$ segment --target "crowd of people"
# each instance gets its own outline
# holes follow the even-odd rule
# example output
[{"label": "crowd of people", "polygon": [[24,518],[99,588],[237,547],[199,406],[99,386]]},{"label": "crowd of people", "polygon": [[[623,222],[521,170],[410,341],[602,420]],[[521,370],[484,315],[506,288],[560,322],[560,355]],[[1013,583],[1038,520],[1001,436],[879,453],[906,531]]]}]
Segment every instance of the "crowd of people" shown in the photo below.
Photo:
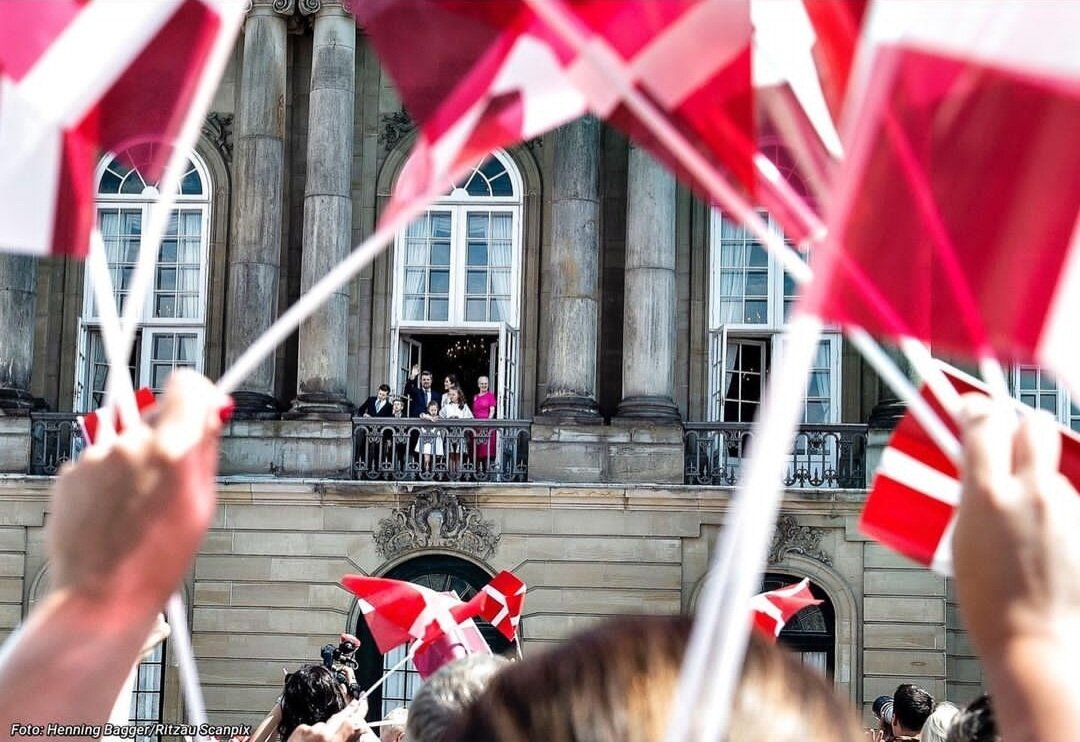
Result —
[{"label": "crowd of people", "polygon": [[[903,739],[945,740],[1067,740],[1080,710],[1080,695],[1070,683],[1080,660],[1080,548],[1074,534],[1080,519],[1080,497],[1058,470],[1061,440],[1049,416],[1025,415],[981,397],[966,398],[960,422],[964,442],[963,489],[954,536],[954,559],[959,610],[982,662],[993,703],[985,696],[961,711],[937,703],[922,689],[905,684],[873,706],[884,725],[868,732],[859,725],[855,711],[826,678],[773,643],[752,637],[732,704],[728,739],[761,741]],[[25,724],[101,724],[106,720],[165,603],[189,569],[214,515],[221,414],[227,403],[207,380],[191,372],[176,372],[152,418],[94,446],[57,479],[47,522],[47,544],[55,588],[34,609],[0,654],[0,724],[6,732]],[[422,687],[407,716],[403,737],[411,742],[498,740],[649,742],[664,738],[677,700],[677,680],[691,629],[691,617],[630,617],[609,620],[519,662],[469,660],[444,666]],[[270,733],[291,741],[377,740],[364,698],[349,700],[348,685],[328,671],[295,673],[319,700],[298,699],[284,689]],[[381,727],[401,737],[401,711]],[[704,718],[712,709],[688,708],[685,713]]]},{"label": "crowd of people", "polygon": [[465,431],[450,435],[436,423],[453,420],[492,419],[496,416],[497,401],[487,376],[477,377],[477,391],[470,404],[457,376],[452,373],[444,377],[442,390],[434,389],[432,372],[414,364],[401,395],[394,395],[388,384],[380,384],[375,396],[369,397],[357,410],[358,416],[365,418],[410,418],[422,421],[418,430],[408,435],[387,430],[378,435],[366,436],[361,446],[369,466],[373,463],[393,469],[403,468],[408,460],[416,462],[423,473],[443,469],[450,472],[460,471],[463,461],[471,461],[480,469],[488,467],[496,451],[497,432],[483,428],[479,435]]}]

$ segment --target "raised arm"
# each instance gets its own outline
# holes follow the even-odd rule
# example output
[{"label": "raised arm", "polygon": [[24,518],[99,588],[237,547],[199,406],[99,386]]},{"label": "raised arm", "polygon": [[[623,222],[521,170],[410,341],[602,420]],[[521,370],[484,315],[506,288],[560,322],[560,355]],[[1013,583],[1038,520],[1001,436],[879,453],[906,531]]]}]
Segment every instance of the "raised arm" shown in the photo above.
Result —
[{"label": "raised arm", "polygon": [[965,454],[963,492],[954,539],[954,559],[960,612],[984,664],[1003,736],[1011,742],[1064,739],[1080,717],[1080,693],[1072,681],[1080,661],[1080,545],[1080,495],[1058,471],[1062,442],[1053,420],[1043,413],[1026,415],[1018,422],[1016,413],[983,397],[965,397],[963,424]]},{"label": "raised arm", "polygon": [[220,411],[226,401],[205,378],[191,372],[174,373],[156,419],[127,431],[110,444],[100,443],[86,450],[79,462],[66,468],[54,487],[46,533],[54,587],[0,652],[0,728],[5,736],[12,733],[12,724],[103,723],[156,618],[190,566],[214,514]]}]

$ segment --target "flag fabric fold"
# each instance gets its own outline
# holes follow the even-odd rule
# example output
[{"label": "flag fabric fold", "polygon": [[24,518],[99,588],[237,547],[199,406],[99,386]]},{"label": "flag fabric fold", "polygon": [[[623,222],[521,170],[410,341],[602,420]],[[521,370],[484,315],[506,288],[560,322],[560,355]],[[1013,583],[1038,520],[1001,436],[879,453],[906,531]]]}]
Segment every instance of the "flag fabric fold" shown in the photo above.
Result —
[{"label": "flag fabric fold", "polygon": [[[749,0],[644,0],[634,3],[613,3],[608,0],[554,0],[550,4],[585,41],[585,49],[577,49],[521,0],[356,0],[351,7],[395,80],[405,106],[419,126],[416,147],[399,178],[385,218],[411,199],[438,197],[490,150],[530,139],[589,111],[621,128],[703,193],[708,191],[626,102],[608,73],[612,70],[660,112],[660,116],[719,172],[729,174],[751,194],[759,189],[773,211],[786,216],[787,210],[756,171]],[[797,242],[809,232],[808,225],[793,216],[784,229]]]},{"label": "flag fabric fold", "polygon": [[1070,30],[1080,25],[1080,5],[1065,3],[944,3],[880,0],[868,12],[864,45],[852,74],[843,168],[835,183],[829,218],[830,247],[819,252],[814,303],[826,320],[861,327],[878,336],[920,338],[942,352],[1034,362],[1049,368],[1076,393],[1080,393],[1080,346],[1072,341],[1072,320],[1080,310],[1080,143],[1080,53]]},{"label": "flag fabric fold", "polygon": [[121,0],[56,0],[46,3],[0,0],[0,144],[0,249],[39,255],[58,254],[85,256],[94,217],[94,174],[100,156],[142,144],[144,174],[155,181],[167,161],[169,149],[186,117],[218,35],[234,29],[242,7],[233,0],[156,0],[150,3],[132,3]]}]

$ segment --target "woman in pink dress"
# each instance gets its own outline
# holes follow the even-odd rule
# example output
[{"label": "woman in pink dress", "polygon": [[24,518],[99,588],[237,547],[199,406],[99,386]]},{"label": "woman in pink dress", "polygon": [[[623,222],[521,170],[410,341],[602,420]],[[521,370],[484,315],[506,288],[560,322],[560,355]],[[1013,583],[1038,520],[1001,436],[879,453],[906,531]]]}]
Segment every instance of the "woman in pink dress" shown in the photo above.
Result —
[{"label": "woman in pink dress", "polygon": [[[474,417],[478,419],[494,419],[496,414],[496,397],[489,389],[489,379],[485,376],[480,376],[477,381],[480,392],[474,397],[472,408]],[[489,457],[494,457],[497,451],[496,440],[496,431],[489,429],[487,438],[480,436],[476,444],[476,462],[477,470],[487,470]]]}]

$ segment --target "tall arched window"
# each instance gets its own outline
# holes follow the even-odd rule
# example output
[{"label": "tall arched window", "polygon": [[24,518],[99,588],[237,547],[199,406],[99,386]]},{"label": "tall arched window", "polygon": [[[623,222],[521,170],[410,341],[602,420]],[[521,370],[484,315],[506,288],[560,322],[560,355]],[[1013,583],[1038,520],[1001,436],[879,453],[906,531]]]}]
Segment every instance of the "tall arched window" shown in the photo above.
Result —
[{"label": "tall arched window", "polygon": [[[212,188],[206,167],[194,154],[186,166],[159,251],[152,289],[139,312],[138,331],[129,362],[133,383],[160,391],[168,374],[178,366],[203,370],[206,311],[208,234]],[[124,313],[151,205],[157,200],[158,184],[145,179],[142,166],[149,160],[155,145],[140,145],[120,155],[106,157],[100,166],[97,182],[97,220],[103,239],[119,312]],[[80,328],[79,360],[76,373],[75,405],[78,410],[91,410],[102,404],[108,366],[101,331],[100,317],[87,277]]]},{"label": "tall arched window", "polygon": [[[428,555],[412,559],[390,570],[384,577],[412,582],[439,592],[454,592],[464,601],[468,600],[491,579],[490,575],[476,565],[456,557],[443,555]],[[384,684],[369,697],[370,718],[381,718],[393,708],[409,705],[421,683],[420,677],[412,664],[408,663],[404,669],[391,675]],[[395,666],[405,655],[406,647],[402,646],[384,655],[380,655],[362,617],[358,615],[355,634],[361,641],[358,675],[358,682],[364,689],[373,685],[385,671]],[[510,648],[510,643],[487,622],[476,618],[476,623],[494,654],[505,654]]]},{"label": "tall arched window", "polygon": [[516,166],[507,154],[498,151],[475,167],[473,172],[398,235],[395,247],[391,352],[391,368],[396,370],[389,383],[400,393],[414,363],[431,369],[437,380],[453,372],[471,397],[478,376],[488,376],[499,402],[499,417],[512,417],[517,413],[518,337],[520,325],[520,297],[522,210],[522,181]]},{"label": "tall arched window", "polygon": [[[753,421],[761,404],[765,383],[784,351],[783,335],[797,296],[796,285],[755,236],[723,212],[714,209],[710,225],[710,252],[708,418],[712,421],[748,423]],[[839,423],[840,419],[840,374],[841,340],[838,332],[824,332],[810,372],[803,412],[803,422],[809,424]],[[775,143],[762,148],[796,191],[805,196],[808,191],[790,157],[780,145]],[[760,211],[773,234],[783,237],[779,226],[766,212]]]}]

